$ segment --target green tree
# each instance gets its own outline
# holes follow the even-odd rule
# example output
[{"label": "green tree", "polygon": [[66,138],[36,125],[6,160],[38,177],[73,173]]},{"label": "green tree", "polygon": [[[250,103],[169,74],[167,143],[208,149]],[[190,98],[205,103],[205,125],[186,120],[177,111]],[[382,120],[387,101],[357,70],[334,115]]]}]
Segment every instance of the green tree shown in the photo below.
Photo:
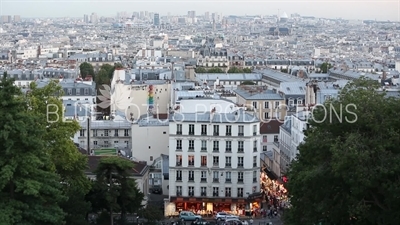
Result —
[{"label": "green tree", "polygon": [[[121,220],[125,222],[127,213],[132,213],[141,208],[141,203],[144,197],[143,193],[141,193],[137,186],[135,180],[131,176],[133,165],[132,161],[118,157],[103,157],[101,160],[96,170],[96,181],[98,186],[96,188],[101,191],[99,196],[103,195],[104,201],[108,204],[106,209],[110,215],[114,213],[121,213]],[[111,225],[114,218],[111,217]]]},{"label": "green tree", "polygon": [[197,67],[195,70],[196,73],[207,73],[207,69],[203,67]]},{"label": "green tree", "polygon": [[157,221],[162,221],[160,220],[164,219],[164,212],[160,209],[152,205],[147,205],[146,207],[141,209],[139,213],[142,217],[146,219],[151,223],[153,223]]},{"label": "green tree", "polygon": [[243,73],[243,70],[240,69],[236,67],[232,67],[226,72],[229,73]]},{"label": "green tree", "polygon": [[252,70],[249,68],[243,68],[243,73],[252,73]]},{"label": "green tree", "polygon": [[86,62],[85,62],[81,64],[80,63],[79,69],[80,67],[80,73],[82,78],[84,78],[89,75],[94,77],[95,75],[94,69],[92,65]]},{"label": "green tree", "polygon": [[255,85],[257,84],[252,81],[245,81],[240,84],[242,85]]},{"label": "green tree", "polygon": [[326,62],[325,62],[320,65],[320,69],[321,73],[327,73],[330,68],[331,70],[332,66],[332,65]]},{"label": "green tree", "polygon": [[63,189],[64,194],[70,198],[60,203],[66,215],[66,224],[86,224],[86,212],[90,209],[90,205],[85,199],[85,195],[90,191],[90,184],[84,172],[87,167],[87,157],[81,154],[77,149],[74,143],[71,139],[81,127],[77,121],[64,121],[63,105],[59,97],[62,93],[62,89],[57,83],[52,81],[43,88],[38,88],[35,82],[30,84],[30,91],[27,98],[33,113],[37,114],[38,122],[46,127],[46,131],[43,138],[47,152],[50,154],[52,161],[51,165],[59,176],[64,184]]},{"label": "green tree", "polygon": [[[380,86],[377,82],[363,78],[352,82],[341,90],[340,98],[325,103],[326,112],[319,106],[313,113],[313,118],[309,122],[311,128],[307,129],[305,133],[306,137],[304,143],[299,146],[299,155],[296,161],[292,162],[287,175],[289,179],[287,186],[292,207],[285,214],[286,224],[292,225],[303,224],[315,224],[319,222],[323,224],[360,225],[367,225],[378,224],[382,225],[397,224],[400,218],[400,178],[400,154],[399,150],[400,142],[400,120],[398,116],[400,109],[400,100],[375,91]],[[343,120],[339,119],[333,110],[342,114]]]},{"label": "green tree", "polygon": [[5,72],[0,83],[0,101],[2,106],[0,109],[0,149],[1,153],[0,162],[0,220],[2,224],[38,224],[55,225],[64,223],[65,214],[59,204],[66,200],[62,187],[60,177],[55,171],[51,155],[47,149],[48,143],[46,142],[47,130],[46,123],[42,123],[42,117],[31,106],[19,88],[15,87],[12,79],[8,79]]},{"label": "green tree", "polygon": [[225,73],[223,69],[222,71],[222,69],[217,67],[213,67],[213,68],[208,69],[207,73]]}]

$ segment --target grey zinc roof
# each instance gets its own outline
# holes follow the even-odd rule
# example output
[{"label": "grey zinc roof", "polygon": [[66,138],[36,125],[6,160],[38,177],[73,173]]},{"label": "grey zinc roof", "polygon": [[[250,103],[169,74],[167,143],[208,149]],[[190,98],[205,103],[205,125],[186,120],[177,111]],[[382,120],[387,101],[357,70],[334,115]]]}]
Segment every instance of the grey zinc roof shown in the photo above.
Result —
[{"label": "grey zinc roof", "polygon": [[286,73],[284,73],[270,69],[265,69],[263,70],[257,71],[262,74],[263,77],[269,77],[276,80],[280,82],[288,82],[301,81],[304,79],[301,79]]},{"label": "grey zinc roof", "polygon": [[241,89],[237,89],[233,91],[240,96],[247,100],[283,100],[284,98],[272,90],[263,90],[263,92],[258,92],[252,93],[248,91]]},{"label": "grey zinc roof", "polygon": [[77,102],[75,101],[69,100],[62,101],[65,108],[64,115],[66,117],[72,117],[77,116],[79,117],[90,116],[90,112],[84,107],[78,107]]},{"label": "grey zinc roof", "polygon": [[185,122],[208,123],[252,123],[259,122],[259,119],[254,115],[249,113],[242,110],[238,110],[238,111],[231,113],[213,113],[209,112],[203,113],[177,113],[170,115],[170,122]]},{"label": "grey zinc roof", "polygon": [[262,79],[262,78],[261,74],[253,73],[225,73],[227,74],[221,73],[206,73],[198,74],[197,72],[196,76],[197,80],[202,81],[206,80],[207,81],[216,81],[217,77],[220,81],[246,81],[251,80],[258,81]]},{"label": "grey zinc roof", "polygon": [[306,92],[306,83],[308,82],[302,81],[299,81],[295,82],[284,82],[280,83],[280,91],[281,91],[287,95],[300,95],[304,96]]}]

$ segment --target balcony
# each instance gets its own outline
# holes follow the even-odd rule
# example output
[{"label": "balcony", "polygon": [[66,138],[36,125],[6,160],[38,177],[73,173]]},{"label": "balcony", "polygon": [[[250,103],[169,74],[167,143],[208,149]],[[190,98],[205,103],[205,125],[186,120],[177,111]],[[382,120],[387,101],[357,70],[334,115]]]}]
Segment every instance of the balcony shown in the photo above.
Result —
[{"label": "balcony", "polygon": [[188,166],[194,166],[194,161],[189,161],[188,164]]},{"label": "balcony", "polygon": [[226,150],[224,151],[228,152],[232,152],[232,149],[230,148],[226,148]]},{"label": "balcony", "polygon": [[201,147],[201,151],[204,151],[202,152],[207,151],[207,148],[205,147]]},{"label": "balcony", "polygon": [[253,183],[256,183],[257,182],[257,178],[253,178]]},{"label": "balcony", "polygon": [[257,132],[253,132],[253,136],[257,136]]},{"label": "balcony", "polygon": [[232,133],[230,132],[228,132],[224,135],[228,136],[232,136]]},{"label": "balcony", "polygon": [[257,147],[253,148],[253,152],[257,152],[259,150],[256,148]]},{"label": "balcony", "polygon": [[219,178],[213,178],[213,182],[219,182]]},{"label": "balcony", "polygon": [[182,135],[182,131],[177,131],[176,134],[178,135]]},{"label": "balcony", "polygon": [[176,177],[176,181],[182,181],[182,177]]},{"label": "balcony", "polygon": [[214,131],[213,136],[219,136],[219,132],[215,132]]},{"label": "balcony", "polygon": [[202,137],[203,136],[207,136],[207,132],[201,132]]},{"label": "balcony", "polygon": [[243,178],[238,178],[238,182],[242,182],[243,184]]},{"label": "balcony", "polygon": [[257,163],[253,163],[253,167],[257,167]]},{"label": "balcony", "polygon": [[213,152],[219,152],[219,148],[213,148]]},{"label": "balcony", "polygon": [[182,192],[181,191],[177,191],[176,194],[176,196],[182,196]]},{"label": "balcony", "polygon": [[243,197],[243,193],[238,193],[237,196],[238,197],[242,198]]},{"label": "balcony", "polygon": [[218,197],[219,195],[219,193],[217,192],[213,192],[213,197]]},{"label": "balcony", "polygon": [[226,192],[225,195],[225,197],[231,197],[231,193],[230,192]]},{"label": "balcony", "polygon": [[213,165],[214,167],[218,167],[219,166],[219,162],[214,162]]},{"label": "balcony", "polygon": [[244,136],[244,133],[238,133],[238,136]]},{"label": "balcony", "polygon": [[194,195],[194,191],[189,191],[188,195],[191,197],[195,196]]},{"label": "balcony", "polygon": [[181,147],[177,147],[176,150],[177,151],[179,152],[183,150],[182,149]]},{"label": "balcony", "polygon": [[207,196],[207,193],[205,192],[201,192],[201,196]]},{"label": "balcony", "polygon": [[226,180],[226,183],[231,183],[231,178],[226,178],[225,182]]},{"label": "balcony", "polygon": [[207,178],[201,178],[201,182],[207,182]]},{"label": "balcony", "polygon": [[190,131],[189,130],[188,135],[194,135],[195,134],[194,131]]},{"label": "balcony", "polygon": [[243,167],[244,166],[243,163],[238,163],[237,167],[240,168],[238,167]]},{"label": "balcony", "polygon": [[182,166],[182,162],[180,161],[181,162],[176,162],[176,166]]},{"label": "balcony", "polygon": [[207,163],[201,163],[201,167],[206,167],[207,165]]},{"label": "balcony", "polygon": [[244,148],[238,148],[238,153],[243,153],[244,152]]},{"label": "balcony", "polygon": [[194,151],[194,147],[189,147],[188,150],[189,152],[193,152]]},{"label": "balcony", "polygon": [[190,177],[189,176],[188,181],[193,182],[194,182],[194,177]]}]

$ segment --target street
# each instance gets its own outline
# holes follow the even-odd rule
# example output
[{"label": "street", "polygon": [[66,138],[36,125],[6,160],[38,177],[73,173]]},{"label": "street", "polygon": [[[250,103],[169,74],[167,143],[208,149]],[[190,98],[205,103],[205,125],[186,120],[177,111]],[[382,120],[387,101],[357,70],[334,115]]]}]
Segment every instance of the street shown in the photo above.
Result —
[{"label": "street", "polygon": [[[272,222],[272,225],[283,225],[283,224],[279,216],[269,219],[270,218],[257,218],[253,219],[253,225],[268,225],[268,222]],[[248,222],[249,225],[250,225],[250,220],[247,216],[247,218],[242,217],[244,218],[240,218],[240,220],[244,220]],[[203,218],[206,220],[210,222],[215,222],[215,219],[211,218]],[[170,222],[178,220],[176,219],[168,219],[170,220],[164,222]],[[191,225],[192,222],[186,222],[185,225]]]}]

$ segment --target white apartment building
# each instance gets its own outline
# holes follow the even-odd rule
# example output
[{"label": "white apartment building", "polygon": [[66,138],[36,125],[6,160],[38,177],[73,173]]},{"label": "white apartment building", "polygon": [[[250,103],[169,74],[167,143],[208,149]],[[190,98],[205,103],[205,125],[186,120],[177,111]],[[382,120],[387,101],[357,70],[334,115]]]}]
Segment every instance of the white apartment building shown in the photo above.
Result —
[{"label": "white apartment building", "polygon": [[152,165],[155,161],[158,158],[162,155],[169,155],[169,149],[168,147],[169,143],[169,123],[168,119],[167,114],[155,115],[148,116],[146,115],[142,117],[137,121],[132,124],[132,143],[134,143],[134,146],[132,146],[132,154],[133,158],[139,161],[146,161],[148,165]]},{"label": "white apartment building", "polygon": [[[210,111],[183,113],[178,111],[170,116],[169,133],[169,200],[165,206],[165,215],[172,215],[181,210],[199,210],[203,213],[207,211],[226,211],[239,214],[245,212],[253,202],[261,202],[261,198],[249,200],[250,195],[260,192],[259,178],[260,174],[260,147],[259,120],[254,113],[249,113],[241,109],[230,112],[218,112],[215,107]],[[216,104],[216,100],[212,99],[207,105]]]}]

